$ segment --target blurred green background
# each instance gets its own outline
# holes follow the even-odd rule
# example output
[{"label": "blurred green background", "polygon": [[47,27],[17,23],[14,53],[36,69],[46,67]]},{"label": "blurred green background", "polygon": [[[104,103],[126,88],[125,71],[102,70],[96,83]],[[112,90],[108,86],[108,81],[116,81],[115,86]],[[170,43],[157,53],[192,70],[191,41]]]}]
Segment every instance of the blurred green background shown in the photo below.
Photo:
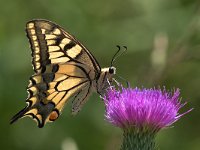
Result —
[{"label": "blurred green background", "polygon": [[173,128],[162,130],[156,138],[161,150],[200,150],[200,38],[200,5],[199,0],[111,0],[61,0],[57,1],[53,0],[9,0],[1,1],[0,18],[0,114],[0,146],[2,150],[42,150],[46,149],[57,150],[112,150],[119,149],[122,137],[122,133],[119,129],[112,126],[104,120],[104,105],[97,94],[93,94],[88,102],[80,113],[75,118],[70,115],[71,102],[65,108],[62,115],[56,122],[47,124],[44,128],[39,129],[31,119],[27,118],[20,120],[15,124],[9,126],[9,121],[12,116],[26,105],[25,100],[27,96],[26,89],[29,77],[33,74],[31,63],[31,51],[24,31],[26,22],[35,18],[41,18],[50,20],[60,25],[79,39],[94,55],[103,67],[110,65],[110,61],[113,55],[117,51],[116,45],[127,45],[128,51],[116,61],[117,74],[130,81],[133,87],[137,86],[142,87],[166,86],[167,89],[177,87],[181,89],[181,97],[189,103],[182,111],[184,111],[192,107],[196,108],[176,123]]}]

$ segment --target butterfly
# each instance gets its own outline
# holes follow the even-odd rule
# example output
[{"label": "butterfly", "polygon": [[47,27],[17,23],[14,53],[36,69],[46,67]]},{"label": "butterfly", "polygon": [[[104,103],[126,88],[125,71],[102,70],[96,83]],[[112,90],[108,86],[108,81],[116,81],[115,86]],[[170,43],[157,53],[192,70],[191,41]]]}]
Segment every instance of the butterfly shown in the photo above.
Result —
[{"label": "butterfly", "polygon": [[72,114],[77,114],[85,103],[92,92],[97,92],[101,95],[105,90],[109,83],[107,82],[112,82],[113,76],[116,72],[116,68],[112,64],[114,57],[113,58],[110,67],[106,68],[101,68],[99,64],[95,58],[88,49],[84,46],[73,36],[58,25],[50,21],[41,19],[38,19],[29,21],[26,25],[26,30],[27,36],[29,40],[32,53],[32,62],[34,73],[30,78],[29,82],[30,82],[27,88],[28,96],[26,100],[27,106],[16,114],[11,120],[11,124],[21,118],[28,116],[33,118],[37,123],[38,127],[42,127],[48,122],[52,122],[56,120],[60,115],[66,102],[72,97],[74,97],[72,104]]}]

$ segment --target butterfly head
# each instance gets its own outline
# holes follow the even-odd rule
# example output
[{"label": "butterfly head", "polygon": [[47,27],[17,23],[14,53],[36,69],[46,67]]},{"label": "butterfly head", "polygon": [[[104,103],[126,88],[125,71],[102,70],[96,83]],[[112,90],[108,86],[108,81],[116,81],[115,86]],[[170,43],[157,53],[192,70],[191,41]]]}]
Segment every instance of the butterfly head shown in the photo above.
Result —
[{"label": "butterfly head", "polygon": [[109,85],[111,82],[112,84],[113,76],[114,75],[116,74],[116,68],[112,66],[111,67],[103,68],[102,67],[100,75],[96,83],[94,83],[95,87],[96,85],[97,93],[102,94],[104,93],[106,89]]},{"label": "butterfly head", "polygon": [[116,73],[116,68],[114,66],[110,66],[112,67],[104,68],[105,69],[103,74],[104,74],[105,77],[103,78],[107,79],[104,81],[107,83],[107,87],[111,82],[112,84],[113,78],[113,77]]},{"label": "butterfly head", "polygon": [[113,75],[111,74],[116,74],[116,68],[112,66],[111,67],[110,66],[108,70],[109,74]]},{"label": "butterfly head", "polygon": [[113,77],[116,73],[116,68],[112,66],[111,67],[105,68],[103,68],[101,74],[103,82],[107,82],[108,81],[112,82],[112,79]]}]

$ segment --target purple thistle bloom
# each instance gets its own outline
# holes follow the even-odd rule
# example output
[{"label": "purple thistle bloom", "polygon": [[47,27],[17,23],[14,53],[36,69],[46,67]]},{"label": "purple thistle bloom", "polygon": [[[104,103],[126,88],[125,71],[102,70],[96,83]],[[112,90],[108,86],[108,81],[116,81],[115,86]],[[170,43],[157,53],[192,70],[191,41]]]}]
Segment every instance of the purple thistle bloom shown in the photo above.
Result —
[{"label": "purple thistle bloom", "polygon": [[106,112],[105,116],[108,121],[114,125],[119,127],[125,130],[134,129],[139,129],[151,131],[158,131],[163,128],[171,125],[179,119],[185,114],[191,111],[191,109],[184,113],[180,114],[177,112],[187,103],[181,103],[179,96],[180,94],[179,89],[174,90],[174,92],[167,92],[164,88],[163,92],[161,89],[145,89],[134,88],[136,89],[129,88],[125,88],[121,87],[121,90],[117,90],[113,87],[110,87],[107,91],[104,97],[106,108]]}]

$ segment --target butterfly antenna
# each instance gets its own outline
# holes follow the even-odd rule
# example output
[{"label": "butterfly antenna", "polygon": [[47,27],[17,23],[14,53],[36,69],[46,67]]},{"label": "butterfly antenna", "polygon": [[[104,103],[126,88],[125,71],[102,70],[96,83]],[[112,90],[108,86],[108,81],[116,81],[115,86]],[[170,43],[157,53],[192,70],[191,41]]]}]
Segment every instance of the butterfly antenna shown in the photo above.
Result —
[{"label": "butterfly antenna", "polygon": [[[117,45],[117,48],[118,48],[117,52],[114,55],[111,61],[111,66],[113,66],[113,64],[115,62],[116,58],[117,58],[122,55],[124,52],[127,51],[127,47],[126,46],[123,46],[124,50],[122,51],[122,53],[119,54],[120,51],[121,50],[121,47],[119,45]],[[119,55],[118,54],[119,54]]]},{"label": "butterfly antenna", "polygon": [[114,62],[118,53],[120,52],[121,48],[119,45],[115,46],[119,49],[117,51],[112,58],[111,62],[111,66],[113,66],[113,62]]}]

